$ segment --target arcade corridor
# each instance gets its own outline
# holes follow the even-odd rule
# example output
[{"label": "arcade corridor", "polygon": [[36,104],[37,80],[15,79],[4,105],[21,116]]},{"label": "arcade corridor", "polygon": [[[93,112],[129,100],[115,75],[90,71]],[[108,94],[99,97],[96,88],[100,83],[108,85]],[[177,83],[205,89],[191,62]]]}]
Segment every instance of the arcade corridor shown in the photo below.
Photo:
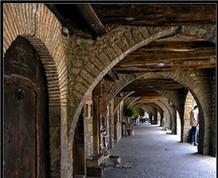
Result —
[{"label": "arcade corridor", "polygon": [[[216,77],[217,15],[217,5],[211,2],[204,3],[156,4],[103,4],[91,4],[57,3],[41,3],[33,2],[13,3],[1,0],[2,24],[2,54],[3,110],[3,161],[4,178],[83,178],[95,176],[111,178],[127,176],[159,177],[174,175],[172,178],[189,177],[189,168],[191,161],[201,165],[198,172],[191,173],[193,178],[205,177],[212,178],[215,174],[214,164],[217,153]],[[198,119],[199,130],[197,147],[190,145],[190,113],[196,104],[199,108]],[[133,169],[127,169],[104,167],[105,160],[114,154],[120,154],[121,158],[121,165],[129,162]],[[125,137],[126,131],[130,131],[132,124],[139,120],[144,123],[136,127],[136,135]]]}]

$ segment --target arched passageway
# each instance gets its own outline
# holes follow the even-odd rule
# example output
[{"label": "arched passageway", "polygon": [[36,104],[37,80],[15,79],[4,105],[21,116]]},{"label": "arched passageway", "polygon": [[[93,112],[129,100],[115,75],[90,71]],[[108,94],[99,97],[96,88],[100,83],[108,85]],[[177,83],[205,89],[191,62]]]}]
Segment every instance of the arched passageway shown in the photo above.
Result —
[{"label": "arched passageway", "polygon": [[[49,167],[49,177],[74,178],[79,170],[85,176],[91,171],[88,163],[92,157],[101,155],[108,156],[109,150],[122,140],[122,133],[125,124],[123,118],[123,105],[133,105],[148,112],[152,125],[159,122],[160,126],[174,134],[178,133],[178,117],[181,121],[182,128],[185,122],[185,114],[184,109],[187,93],[190,91],[200,108],[200,114],[203,119],[198,153],[216,156],[216,111],[215,92],[216,78],[216,13],[214,4],[182,4],[178,5],[138,4],[112,4],[76,4],[10,3],[3,3],[3,59],[14,41],[19,37],[25,38],[35,49],[44,69],[48,96],[48,101],[45,113],[48,113],[49,153],[49,163],[45,162]],[[75,151],[75,143],[77,136],[84,132],[82,139],[84,150]],[[89,110],[94,115],[84,116],[87,102]],[[80,167],[74,168],[80,158],[85,162]],[[184,129],[181,128],[181,141],[184,137]],[[84,130],[79,133],[77,129],[82,125]],[[83,155],[77,157],[75,153],[82,153]],[[14,57],[15,63],[20,60]],[[187,7],[189,11],[184,11]],[[158,119],[160,113],[160,121]]]}]

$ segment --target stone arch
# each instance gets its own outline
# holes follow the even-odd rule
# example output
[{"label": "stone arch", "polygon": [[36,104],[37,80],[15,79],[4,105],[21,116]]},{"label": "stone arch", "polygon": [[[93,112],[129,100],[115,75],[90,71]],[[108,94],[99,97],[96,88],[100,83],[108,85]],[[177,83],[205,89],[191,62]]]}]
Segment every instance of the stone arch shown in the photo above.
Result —
[{"label": "stone arch", "polygon": [[[203,71],[184,71],[181,73],[176,73],[170,72],[162,74],[166,77],[172,78],[173,79],[178,82],[184,86],[190,91],[202,112],[201,113],[202,119],[202,123],[200,127],[203,131],[202,133],[201,131],[201,140],[199,140],[199,145],[198,149],[199,153],[205,154],[206,155],[211,154],[211,148],[210,127],[211,114],[213,114],[209,111],[211,111],[210,105],[211,99],[210,95],[205,95],[205,92],[210,93],[211,88],[209,84],[207,84],[207,71],[201,70]],[[200,81],[198,82],[192,82],[194,81]]]},{"label": "stone arch", "polygon": [[[122,78],[120,82],[116,83],[113,84],[115,85],[111,85],[110,90],[111,91],[108,97],[110,101],[113,97],[115,97],[117,93],[121,91],[122,89],[123,88],[135,80],[142,77],[145,79],[150,79],[159,77],[160,78],[167,78],[164,76],[160,75],[160,73],[149,72],[151,73],[147,73],[131,74],[122,76]],[[156,92],[161,94],[161,95],[171,99],[175,104],[176,102],[176,106],[180,106],[178,105],[182,103],[178,103],[178,97],[181,96],[181,92],[180,94],[176,93],[170,93],[166,91],[161,91],[157,90]],[[171,115],[172,117],[168,118],[172,120],[170,122],[172,125],[172,127],[169,127],[172,129],[173,133],[176,133],[176,120],[172,118],[174,118],[176,117],[174,113],[172,108],[170,106]],[[180,107],[179,110],[180,113],[183,113],[183,107]]]},{"label": "stone arch", "polygon": [[124,100],[133,93],[135,92],[126,92],[123,94],[124,96],[120,98],[116,97],[114,100],[114,112],[113,110],[114,114],[118,108],[118,107],[123,101]]},{"label": "stone arch", "polygon": [[[170,78],[178,82],[184,86],[189,90],[190,90],[198,103],[198,105],[202,107],[203,114],[202,112],[203,118],[207,119],[204,124],[204,128],[203,130],[207,133],[205,133],[201,136],[205,138],[201,141],[204,142],[204,146],[203,146],[199,148],[199,152],[205,154],[209,154],[209,145],[208,147],[210,141],[209,136],[210,124],[209,120],[211,112],[210,114],[209,110],[210,111],[209,105],[210,107],[210,102],[209,104],[210,99],[209,97],[204,95],[204,91],[209,91],[204,83],[203,83],[200,91],[199,88],[198,84],[192,85],[194,84],[189,82],[192,81],[204,81],[203,77],[205,76],[204,72],[200,72],[194,73],[196,72],[190,72],[186,71],[186,72],[179,73],[181,72],[156,73],[155,75],[164,77],[165,78]],[[130,82],[142,76],[144,75],[142,73],[141,76],[139,75],[135,76],[137,75],[128,76],[131,80],[129,81],[125,78],[121,85],[117,84],[115,85],[119,85],[119,87],[115,86],[111,86],[115,88],[115,90],[111,89],[111,91],[115,91],[113,94],[118,92],[125,86]],[[183,109],[180,108],[179,111],[183,113]],[[150,77],[154,75],[155,74],[150,74],[152,75],[147,77]],[[190,80],[190,76],[192,76],[192,80]],[[184,101],[182,105],[183,107],[184,105]],[[181,117],[182,121],[184,119]],[[202,106],[201,102],[202,103],[204,104]],[[180,114],[180,116],[184,116],[182,115]],[[173,101],[176,103],[178,102]]]},{"label": "stone arch", "polygon": [[138,100],[142,97],[130,97],[132,98],[129,97],[125,99],[124,102],[127,107],[131,106],[132,105]]},{"label": "stone arch", "polygon": [[[173,119],[173,114],[172,109],[167,101],[168,101],[168,99],[164,97],[158,97],[157,99],[153,101],[149,101],[149,99],[147,103],[151,103],[149,105],[153,107],[152,105],[154,104],[158,106],[162,109],[164,117],[162,119],[164,118],[164,124],[162,125],[164,128],[168,128],[172,130],[173,131],[174,131],[175,123]],[[138,97],[140,98],[136,98],[133,102],[134,104],[141,103],[142,100],[147,100],[142,98]],[[162,121],[161,119],[161,125],[162,123],[163,119]]]},{"label": "stone arch", "polygon": [[172,102],[173,106],[173,108],[174,106],[176,110],[178,110],[180,117],[181,118],[183,118],[184,110],[184,106],[183,108],[185,99],[187,93],[187,89],[185,88],[183,89],[178,90],[180,91],[164,91],[158,90],[157,92],[168,98],[169,98],[170,102]]},{"label": "stone arch", "polygon": [[215,39],[216,33],[216,25],[190,25],[188,26],[181,26],[181,29],[180,34],[188,35],[193,36],[197,38],[198,38],[210,41],[211,42],[216,43],[216,37]]},{"label": "stone arch", "polygon": [[[97,39],[97,41],[95,42],[84,40],[79,40],[78,45],[74,47],[75,52],[79,50],[79,51],[83,50],[82,54],[78,55],[75,53],[71,54],[78,60],[81,60],[80,64],[84,66],[78,71],[78,77],[76,77],[74,85],[72,85],[72,90],[71,92],[75,95],[79,96],[75,104],[73,109],[75,113],[73,118],[71,122],[71,127],[70,127],[72,134],[76,124],[77,120],[82,107],[89,92],[92,91],[97,84],[110,69],[114,66],[126,56],[137,49],[159,38],[177,33],[179,26],[170,28],[164,27],[157,28],[154,34],[149,33],[149,28],[143,27],[129,27],[121,26]],[[133,38],[134,43],[129,43],[128,41]]]},{"label": "stone arch", "polygon": [[61,128],[63,124],[66,119],[67,89],[67,80],[65,59],[65,51],[64,47],[66,43],[61,35],[61,25],[53,14],[46,6],[42,4],[32,3],[4,3],[3,6],[3,55],[4,57],[7,50],[15,39],[19,36],[26,38],[36,50],[43,64],[46,75],[47,80],[47,84],[49,99],[49,115],[50,131],[49,129],[50,137],[50,150],[51,168],[50,172],[51,176],[61,176],[61,160],[64,159],[60,157],[65,154],[61,154],[60,144],[62,145],[60,137],[62,129]]},{"label": "stone arch", "polygon": [[[88,95],[95,87],[107,72],[119,62],[126,56],[137,49],[143,46],[148,44],[153,41],[167,36],[178,34],[178,33],[189,34],[193,36],[204,38],[211,40],[215,35],[215,30],[211,30],[211,29],[204,26],[194,27],[179,26],[169,27],[146,27],[124,26],[119,26],[106,34],[96,39],[96,41],[81,39],[75,36],[71,39],[74,42],[73,47],[74,47],[70,53],[73,58],[78,62],[76,63],[72,63],[72,68],[75,69],[69,76],[71,81],[72,81],[69,85],[69,94],[73,101],[71,109],[68,111],[71,113],[69,119],[69,138],[70,142],[69,145],[72,145],[72,142],[75,128],[81,111],[85,101]],[[199,29],[195,32],[193,32],[192,29]],[[69,147],[69,153],[73,152]],[[69,158],[72,156],[68,156]]]},{"label": "stone arch", "polygon": [[149,109],[147,108],[145,104],[141,104],[140,106],[143,110],[144,108],[144,110],[148,115],[150,118],[151,113]]},{"label": "stone arch", "polygon": [[[157,110],[158,113],[159,111],[160,116],[160,120],[159,121],[161,127],[161,121],[163,118],[163,110],[160,106],[155,103],[153,103],[149,104]],[[158,123],[157,122],[157,124],[158,124]]]},{"label": "stone arch", "polygon": [[[154,122],[156,118],[156,108],[153,107],[153,105],[152,107],[150,103],[144,103],[144,107],[148,108],[146,109],[150,111],[151,115],[148,116],[152,116],[150,118],[150,123],[153,124],[157,124]],[[140,104],[137,102],[135,102],[134,105],[135,107],[140,108]]]},{"label": "stone arch", "polygon": [[[76,125],[77,120],[82,107],[89,92],[92,91],[97,84],[110,69],[114,66],[126,56],[137,49],[143,46],[148,44],[153,41],[166,36],[178,34],[178,33],[185,34],[207,39],[212,40],[215,35],[215,25],[209,28],[205,26],[188,26],[162,27],[158,27],[154,28],[150,27],[120,26],[100,37],[96,41],[80,40],[74,40],[79,42],[73,47],[75,47],[72,53],[76,61],[81,61],[80,63],[83,67],[78,69],[73,73],[79,77],[74,78],[74,85],[72,85],[72,89],[71,93],[78,96],[74,104],[73,109],[74,114],[73,118],[70,122],[70,129],[72,133]],[[81,51],[80,55],[77,55],[77,51]]]}]

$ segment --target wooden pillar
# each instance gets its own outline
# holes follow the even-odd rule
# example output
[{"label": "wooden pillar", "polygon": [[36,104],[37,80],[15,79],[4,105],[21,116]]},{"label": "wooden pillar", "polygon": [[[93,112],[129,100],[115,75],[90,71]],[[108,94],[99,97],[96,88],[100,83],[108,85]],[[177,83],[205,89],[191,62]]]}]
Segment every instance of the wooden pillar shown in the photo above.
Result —
[{"label": "wooden pillar", "polygon": [[102,92],[101,85],[101,81],[96,87],[93,92],[93,150],[94,148],[93,153],[95,155],[100,153],[100,96]]}]

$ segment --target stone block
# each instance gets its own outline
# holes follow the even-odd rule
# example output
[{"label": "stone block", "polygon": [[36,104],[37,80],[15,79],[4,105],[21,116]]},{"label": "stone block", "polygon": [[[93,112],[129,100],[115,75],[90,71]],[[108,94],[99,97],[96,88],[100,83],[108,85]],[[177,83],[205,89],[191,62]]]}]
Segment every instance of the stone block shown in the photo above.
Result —
[{"label": "stone block", "polygon": [[95,167],[100,165],[104,160],[104,155],[100,154],[96,155],[95,155],[88,159],[87,160],[87,168]]},{"label": "stone block", "polygon": [[102,177],[103,175],[103,168],[101,166],[97,166],[95,167],[88,167],[87,170],[87,176],[90,177]]},{"label": "stone block", "polygon": [[119,156],[110,156],[106,159],[105,164],[105,166],[115,166],[121,163],[121,157]]}]

